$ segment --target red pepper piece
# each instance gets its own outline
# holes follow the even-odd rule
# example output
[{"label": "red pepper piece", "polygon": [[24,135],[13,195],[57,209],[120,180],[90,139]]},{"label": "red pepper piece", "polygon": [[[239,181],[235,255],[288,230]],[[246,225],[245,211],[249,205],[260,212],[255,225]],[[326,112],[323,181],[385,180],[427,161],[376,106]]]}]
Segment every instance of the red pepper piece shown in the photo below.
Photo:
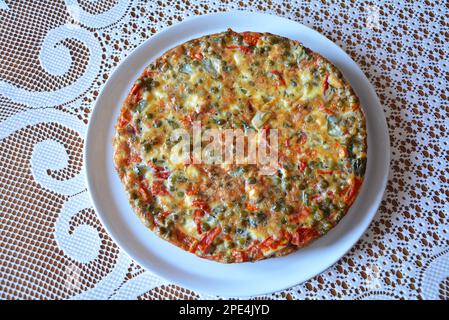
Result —
[{"label": "red pepper piece", "polygon": [[156,181],[153,181],[152,190],[151,188],[152,193],[156,195],[160,195],[164,196],[165,195],[169,195],[169,193],[162,181],[158,180],[154,180]]},{"label": "red pepper piece", "polygon": [[250,47],[239,45],[232,45],[230,46],[225,46],[226,49],[237,49],[247,54],[252,53],[252,49]]},{"label": "red pepper piece", "polygon": [[307,167],[307,163],[308,164],[305,160],[300,160],[299,167],[298,165],[300,172],[304,172]]},{"label": "red pepper piece", "polygon": [[275,71],[271,71],[271,73],[277,76],[281,85],[286,86],[286,83],[281,72],[277,70],[273,70]]},{"label": "red pepper piece", "polygon": [[171,172],[167,171],[159,171],[155,173],[155,176],[156,178],[165,180],[170,176]]},{"label": "red pepper piece", "polygon": [[324,96],[328,88],[328,82],[329,74],[326,74],[326,75],[323,81],[322,86],[323,90],[322,88],[322,93]]},{"label": "red pepper piece", "polygon": [[244,251],[234,250],[232,252],[232,256],[234,257],[234,261],[238,263],[244,262],[249,260],[248,259],[247,255]]},{"label": "red pepper piece", "polygon": [[291,239],[292,244],[299,246],[301,246],[308,242],[319,235],[317,231],[312,228],[300,227],[293,233],[292,237],[292,241]]},{"label": "red pepper piece", "polygon": [[191,58],[195,60],[199,61],[203,60],[204,57],[202,53],[200,52],[195,52],[191,54]]},{"label": "red pepper piece", "polygon": [[206,201],[204,200],[193,200],[192,203],[193,206],[198,208],[208,213],[210,212],[210,208]]},{"label": "red pepper piece", "polygon": [[217,236],[221,233],[222,229],[220,226],[218,226],[205,233],[203,236],[198,246],[200,250],[204,253],[206,253]]},{"label": "red pepper piece", "polygon": [[198,234],[202,234],[201,225],[201,219],[204,215],[204,212],[202,210],[198,209],[194,211],[194,219],[197,229]]},{"label": "red pepper piece", "polygon": [[199,187],[196,185],[192,185],[188,187],[187,191],[187,195],[191,196],[193,195],[197,195],[199,192]]},{"label": "red pepper piece", "polygon": [[138,191],[143,201],[146,203],[150,202],[152,198],[152,195],[150,191],[147,187],[145,183],[141,182],[139,184]]},{"label": "red pepper piece", "polygon": [[255,46],[257,43],[260,37],[260,34],[251,32],[244,32],[243,35],[243,41],[250,46]]}]

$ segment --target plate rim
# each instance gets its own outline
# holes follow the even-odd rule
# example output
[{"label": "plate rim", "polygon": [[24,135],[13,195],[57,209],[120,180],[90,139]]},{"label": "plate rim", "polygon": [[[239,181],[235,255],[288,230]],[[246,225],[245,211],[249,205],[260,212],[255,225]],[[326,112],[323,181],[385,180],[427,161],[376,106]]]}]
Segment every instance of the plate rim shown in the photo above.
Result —
[{"label": "plate rim", "polygon": [[[182,21],[159,31],[144,41],[129,53],[110,74],[107,80],[101,89],[96,101],[89,120],[84,141],[83,154],[85,179],[88,194],[95,212],[108,234],[121,250],[147,270],[165,280],[200,293],[205,293],[213,295],[220,295],[226,297],[244,297],[267,294],[286,289],[292,286],[298,285],[322,273],[336,263],[351,250],[354,246],[366,232],[376,215],[379,208],[385,192],[390,172],[391,158],[391,145],[388,125],[385,114],[377,94],[372,84],[358,64],[337,44],[319,32],[299,22],[287,18],[272,14],[241,10],[234,10],[225,12],[211,13],[189,17]],[[370,207],[374,213],[370,214],[369,218],[358,232],[358,234],[350,246],[324,267],[318,268],[313,273],[305,279],[296,281],[286,285],[276,286],[252,292],[212,292],[199,286],[184,283],[178,279],[176,280],[156,270],[145,261],[141,261],[129,252],[133,251],[126,242],[121,240],[119,235],[115,233],[106,217],[107,215],[102,210],[98,210],[99,206],[90,173],[92,169],[88,160],[89,150],[90,133],[94,130],[98,106],[102,100],[107,87],[126,65],[136,51],[145,46],[150,41],[162,36],[170,30],[179,27],[184,24],[191,23],[213,16],[222,18],[231,15],[235,14],[244,16],[249,15],[257,16],[261,18],[266,17],[278,19],[284,21],[292,22],[306,29],[314,35],[322,37],[325,41],[338,48],[339,52],[351,61],[365,81],[369,86],[365,88],[370,94],[374,98],[375,106],[382,115],[380,120],[383,127],[381,131],[385,131],[385,164],[387,168],[382,179],[380,191],[376,196],[373,202],[374,206]],[[135,72],[136,80],[139,72]],[[361,221],[357,226],[360,228]],[[334,63],[331,59],[330,63]]]}]

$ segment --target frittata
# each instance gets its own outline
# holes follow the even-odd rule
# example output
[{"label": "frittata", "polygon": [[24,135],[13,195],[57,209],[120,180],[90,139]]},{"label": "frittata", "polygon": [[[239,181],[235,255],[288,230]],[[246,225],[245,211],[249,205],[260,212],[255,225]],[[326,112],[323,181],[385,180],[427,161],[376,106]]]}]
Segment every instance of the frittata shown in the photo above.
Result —
[{"label": "frittata", "polygon": [[[299,42],[268,33],[244,32],[240,33],[230,30],[192,40],[168,51],[148,66],[133,86],[122,107],[113,141],[115,167],[128,195],[131,206],[146,226],[162,238],[200,257],[226,263],[253,261],[288,254],[324,235],[342,219],[355,200],[361,187],[367,162],[367,151],[365,118],[358,99],[349,84],[329,61],[306,48]],[[271,174],[262,173],[258,164],[224,163],[210,163],[190,161],[174,161],[172,151],[178,141],[171,135],[176,129],[183,129],[190,132],[194,123],[200,123],[203,129],[232,129],[244,132],[269,133],[271,129],[278,132],[278,158]],[[208,141],[201,141],[203,147]]]}]

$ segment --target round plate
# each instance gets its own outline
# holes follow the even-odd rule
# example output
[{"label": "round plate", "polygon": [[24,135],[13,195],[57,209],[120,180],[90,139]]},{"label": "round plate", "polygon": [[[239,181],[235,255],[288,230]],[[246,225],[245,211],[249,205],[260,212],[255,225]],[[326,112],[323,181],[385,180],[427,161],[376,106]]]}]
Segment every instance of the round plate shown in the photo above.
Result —
[{"label": "round plate", "polygon": [[[322,272],[336,262],[353,246],[366,230],[375,215],[381,201],[388,177],[390,152],[388,131],[385,118],[374,89],[358,66],[342,49],[322,35],[296,22],[276,16],[239,11],[239,12],[212,14],[192,18],[159,32],[141,45],[124,60],[110,77],[98,98],[90,120],[85,145],[85,163],[88,189],[95,209],[110,235],[130,256],[146,269],[178,285],[202,292],[226,296],[247,296],[267,293],[283,289],[300,283]],[[368,161],[366,174],[361,192],[345,218],[325,236],[314,242],[309,246],[285,257],[269,259],[253,263],[231,264],[227,265],[199,258],[159,238],[143,225],[133,212],[114,168],[112,142],[114,127],[121,106],[133,83],[149,63],[169,49],[186,41],[204,35],[225,31],[228,27],[236,31],[247,31],[268,32],[301,41],[304,45],[326,57],[340,69],[359,97],[367,119],[368,149]]]}]

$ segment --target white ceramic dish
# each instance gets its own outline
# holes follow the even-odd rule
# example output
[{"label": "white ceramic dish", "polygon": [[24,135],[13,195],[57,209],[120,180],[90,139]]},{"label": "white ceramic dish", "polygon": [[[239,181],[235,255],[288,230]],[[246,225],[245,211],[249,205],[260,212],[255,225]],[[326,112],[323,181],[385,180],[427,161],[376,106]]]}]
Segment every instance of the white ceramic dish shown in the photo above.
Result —
[{"label": "white ceramic dish", "polygon": [[[110,77],[97,100],[89,125],[85,146],[85,165],[88,189],[95,209],[106,228],[117,244],[146,269],[170,281],[191,289],[224,296],[247,296],[267,293],[283,289],[300,283],[322,272],[336,262],[353,246],[366,230],[375,215],[381,201],[388,177],[390,152],[388,131],[385,118],[374,89],[358,66],[343,50],[322,35],[299,23],[275,16],[257,13],[241,12],[202,15],[190,19],[159,32],[141,45],[121,63]],[[112,158],[112,140],[115,124],[121,105],[137,77],[149,63],[169,49],[190,39],[204,35],[223,31],[230,27],[236,31],[250,31],[269,32],[300,41],[306,46],[326,57],[340,69],[349,81],[360,98],[367,119],[368,141],[368,162],[364,185],[359,196],[345,218],[325,236],[307,247],[285,257],[270,259],[253,263],[233,264],[227,265],[198,258],[160,239],[143,225],[133,213],[114,168]]]}]

